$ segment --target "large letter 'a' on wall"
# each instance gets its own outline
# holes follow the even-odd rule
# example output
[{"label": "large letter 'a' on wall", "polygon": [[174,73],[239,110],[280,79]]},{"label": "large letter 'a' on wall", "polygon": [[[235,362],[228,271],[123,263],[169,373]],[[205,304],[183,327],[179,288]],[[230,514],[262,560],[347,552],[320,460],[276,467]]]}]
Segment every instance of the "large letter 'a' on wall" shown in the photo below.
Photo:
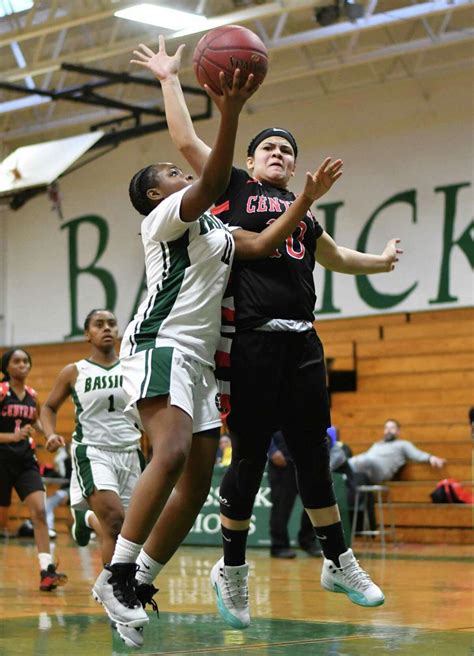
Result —
[{"label": "large letter 'a' on wall", "polygon": [[[108,243],[109,231],[106,220],[99,216],[93,215],[87,215],[76,218],[61,226],[61,230],[67,227],[68,231],[69,273],[71,332],[64,338],[69,338],[83,334],[82,326],[78,324],[78,284],[80,275],[87,274],[99,280],[103,287],[105,294],[105,302],[104,307],[114,312],[117,295],[117,290],[115,281],[111,273],[102,267],[95,266],[103,254]],[[95,227],[98,233],[98,241],[96,253],[91,262],[86,266],[79,266],[79,235],[80,227],[86,224]],[[91,308],[98,303],[91,300]]]},{"label": "large letter 'a' on wall", "polygon": [[458,191],[462,188],[471,186],[469,182],[437,187],[433,190],[437,193],[442,192],[445,196],[444,226],[443,235],[443,251],[442,256],[438,291],[437,298],[428,300],[430,304],[455,302],[459,298],[450,294],[450,268],[451,252],[454,246],[458,246],[464,254],[469,262],[471,267],[474,267],[474,241],[473,237],[474,221],[471,222],[457,240],[454,239],[454,227],[456,215],[456,208]]},{"label": "large letter 'a' on wall", "polygon": [[[356,283],[360,297],[370,306],[377,309],[387,309],[396,306],[407,298],[416,287],[418,283],[416,282],[405,291],[398,294],[383,294],[377,291],[369,280],[369,277],[365,275],[356,276]],[[371,228],[375,220],[378,216],[386,207],[399,203],[407,203],[412,209],[412,222],[416,224],[417,220],[416,189],[401,192],[391,197],[387,200],[374,211],[361,233],[357,243],[357,250],[365,252]]]}]

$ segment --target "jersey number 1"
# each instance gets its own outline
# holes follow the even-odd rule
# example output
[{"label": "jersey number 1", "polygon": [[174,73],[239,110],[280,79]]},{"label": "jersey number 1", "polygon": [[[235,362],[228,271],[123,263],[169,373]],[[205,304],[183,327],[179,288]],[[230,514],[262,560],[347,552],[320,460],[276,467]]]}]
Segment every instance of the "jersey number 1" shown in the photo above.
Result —
[{"label": "jersey number 1", "polygon": [[114,396],[113,394],[108,397],[108,398],[109,403],[108,412],[113,412],[115,411],[114,400]]}]

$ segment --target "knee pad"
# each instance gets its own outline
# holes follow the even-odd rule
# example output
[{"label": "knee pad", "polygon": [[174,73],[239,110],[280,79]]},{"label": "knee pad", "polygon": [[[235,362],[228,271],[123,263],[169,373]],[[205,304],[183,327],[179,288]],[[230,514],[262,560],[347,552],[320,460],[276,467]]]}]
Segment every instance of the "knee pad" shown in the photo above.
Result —
[{"label": "knee pad", "polygon": [[220,490],[220,501],[221,513],[228,518],[238,520],[247,520],[251,515],[255,498],[259,489],[263,473],[266,463],[266,459],[250,459],[244,458],[232,462],[223,478]]},{"label": "knee pad", "polygon": [[294,460],[297,476],[298,487],[304,507],[309,508],[323,508],[335,505],[336,499],[333,487],[332,478],[329,461],[329,446],[327,440],[325,439],[313,439],[305,444],[307,449],[305,453],[294,454]]}]

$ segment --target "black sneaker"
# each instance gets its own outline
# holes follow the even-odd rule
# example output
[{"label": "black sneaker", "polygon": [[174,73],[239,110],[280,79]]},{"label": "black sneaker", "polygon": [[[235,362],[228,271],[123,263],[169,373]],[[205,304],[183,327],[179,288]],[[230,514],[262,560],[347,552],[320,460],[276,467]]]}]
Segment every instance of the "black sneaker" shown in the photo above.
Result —
[{"label": "black sneaker", "polygon": [[53,591],[56,587],[65,585],[69,579],[65,574],[56,572],[56,565],[50,564],[46,570],[41,570],[40,575],[40,591]]},{"label": "black sneaker", "polygon": [[150,604],[152,610],[156,612],[159,618],[159,609],[157,603],[153,597],[159,590],[152,584],[143,583],[136,581],[135,586],[135,592],[144,609],[146,606],[146,604]]}]

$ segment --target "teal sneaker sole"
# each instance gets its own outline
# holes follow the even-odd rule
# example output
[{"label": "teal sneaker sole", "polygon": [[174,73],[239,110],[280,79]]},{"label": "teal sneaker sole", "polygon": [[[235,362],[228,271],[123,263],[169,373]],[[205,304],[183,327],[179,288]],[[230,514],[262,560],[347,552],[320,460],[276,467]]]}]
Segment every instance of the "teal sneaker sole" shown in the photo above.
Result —
[{"label": "teal sneaker sole", "polygon": [[384,604],[385,598],[379,600],[374,602],[370,602],[361,594],[353,590],[346,589],[345,587],[334,583],[334,587],[333,591],[337,593],[343,593],[347,595],[353,603],[365,607],[376,607],[380,606]]},{"label": "teal sneaker sole", "polygon": [[216,596],[217,602],[217,607],[220,614],[225,623],[233,628],[242,630],[248,628],[248,625],[241,622],[240,620],[230,613],[224,604],[219,592],[218,586],[214,583],[214,588]]}]

